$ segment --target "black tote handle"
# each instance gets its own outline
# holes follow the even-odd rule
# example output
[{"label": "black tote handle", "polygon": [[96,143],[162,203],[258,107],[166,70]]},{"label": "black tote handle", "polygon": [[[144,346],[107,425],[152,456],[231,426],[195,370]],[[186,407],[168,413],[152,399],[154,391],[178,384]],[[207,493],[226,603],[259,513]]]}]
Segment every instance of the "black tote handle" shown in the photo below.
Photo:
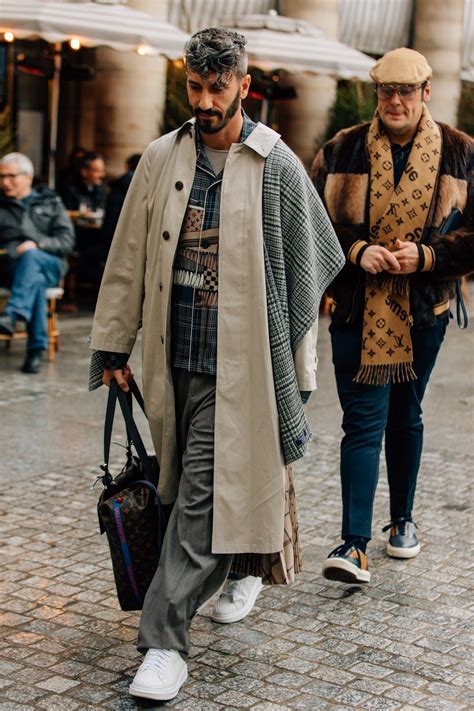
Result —
[{"label": "black tote handle", "polygon": [[[128,442],[132,443],[143,466],[146,478],[153,483],[154,475],[151,463],[133,417],[130,403],[131,397],[129,394],[121,390],[114,378],[110,384],[106,412],[104,428],[104,461],[103,468],[106,476],[110,476],[109,483],[112,478],[108,469],[113,424],[117,399],[124,418],[127,431]],[[143,399],[136,383],[133,380],[129,383],[130,387],[130,394],[134,396],[142,410],[144,411]]]},{"label": "black tote handle", "polygon": [[[461,279],[457,278],[455,282],[456,312],[457,323],[459,328],[464,329],[468,326],[468,316],[461,288]],[[441,235],[446,234],[457,229],[461,226],[463,218],[463,213],[457,208],[453,208],[451,212],[443,221],[437,231]]]}]

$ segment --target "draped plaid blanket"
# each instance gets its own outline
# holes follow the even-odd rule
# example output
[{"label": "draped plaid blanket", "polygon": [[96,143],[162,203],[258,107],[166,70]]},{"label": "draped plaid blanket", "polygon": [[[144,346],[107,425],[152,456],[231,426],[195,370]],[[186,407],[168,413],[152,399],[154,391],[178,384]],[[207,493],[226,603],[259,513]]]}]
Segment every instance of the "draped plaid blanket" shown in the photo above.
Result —
[{"label": "draped plaid blanket", "polygon": [[[263,227],[269,333],[282,448],[285,462],[289,464],[303,456],[311,434],[302,403],[295,372],[294,357],[298,345],[317,319],[320,301],[325,290],[344,265],[345,260],[337,238],[321,201],[298,159],[280,139],[265,161],[263,184]],[[93,390],[101,384],[105,356],[99,351],[93,351],[91,362],[89,389]]]}]

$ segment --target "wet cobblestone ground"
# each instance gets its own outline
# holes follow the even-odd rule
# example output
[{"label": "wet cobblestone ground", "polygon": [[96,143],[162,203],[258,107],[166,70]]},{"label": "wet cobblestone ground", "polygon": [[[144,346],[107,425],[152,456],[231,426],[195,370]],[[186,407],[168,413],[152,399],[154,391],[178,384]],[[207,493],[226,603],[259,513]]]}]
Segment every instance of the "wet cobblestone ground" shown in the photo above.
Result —
[{"label": "wet cobblestone ground", "polygon": [[[460,333],[453,325],[426,399],[427,438],[415,509],[423,547],[419,557],[408,562],[386,558],[381,528],[387,521],[387,488],[382,470],[374,517],[374,537],[368,550],[373,582],[365,588],[326,582],[319,574],[322,560],[339,539],[340,493],[337,469],[340,417],[331,374],[326,327],[321,325],[320,390],[310,407],[315,437],[308,456],[295,468],[299,514],[304,550],[304,570],[293,587],[265,589],[248,619],[234,625],[216,625],[204,613],[193,621],[189,680],[171,706],[181,709],[298,709],[449,710],[474,708],[473,621],[472,491],[473,332]],[[100,442],[105,393],[88,394],[85,390],[88,356],[85,344],[90,318],[62,318],[63,344],[56,364],[47,364],[38,377],[18,374],[23,345],[15,343],[9,356],[0,352],[2,440],[0,507],[1,579],[0,612],[0,709],[4,711],[156,708],[152,702],[138,702],[129,697],[126,689],[140,660],[134,646],[139,615],[118,610],[106,543],[99,535],[94,511],[98,491],[90,492],[101,459]]]}]

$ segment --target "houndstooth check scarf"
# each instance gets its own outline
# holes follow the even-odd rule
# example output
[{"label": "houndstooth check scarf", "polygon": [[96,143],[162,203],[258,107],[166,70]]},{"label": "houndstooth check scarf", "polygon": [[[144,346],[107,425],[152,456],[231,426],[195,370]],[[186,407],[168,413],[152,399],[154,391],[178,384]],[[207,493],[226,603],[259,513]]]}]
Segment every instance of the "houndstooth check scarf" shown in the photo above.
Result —
[{"label": "houndstooth check scarf", "polygon": [[[440,165],[441,149],[441,133],[424,105],[421,118],[405,169],[396,189],[394,183],[394,173],[390,142],[377,111],[368,132],[367,143],[370,162],[370,192],[369,197],[370,241],[393,251],[396,240],[417,242],[421,240],[433,197]],[[362,339],[361,364],[354,381],[361,383],[379,385],[416,379],[413,367],[413,355],[410,331],[413,321],[410,311],[409,282],[408,277],[386,274],[366,277],[364,315]]]}]

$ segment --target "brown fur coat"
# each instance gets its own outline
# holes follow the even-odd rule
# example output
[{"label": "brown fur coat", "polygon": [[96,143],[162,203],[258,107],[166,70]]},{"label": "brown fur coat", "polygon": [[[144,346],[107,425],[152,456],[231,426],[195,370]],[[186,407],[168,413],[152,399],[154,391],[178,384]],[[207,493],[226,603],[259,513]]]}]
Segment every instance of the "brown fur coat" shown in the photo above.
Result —
[{"label": "brown fur coat", "polygon": [[[422,243],[432,246],[436,256],[435,271],[412,274],[411,279],[411,308],[416,326],[430,325],[434,322],[433,307],[446,300],[451,293],[454,279],[474,271],[474,140],[467,135],[444,124],[439,124],[442,134],[443,143],[440,173],[432,207],[422,239]],[[312,165],[311,176],[329,214],[345,255],[355,241],[369,239],[368,207],[369,168],[366,139],[370,124],[366,123],[342,130],[318,152]],[[348,262],[332,284],[330,292],[337,304],[334,316],[337,320],[353,321],[361,309],[364,291],[364,271],[359,267]],[[437,234],[437,229],[455,207],[463,213],[462,227],[443,236]]]}]

